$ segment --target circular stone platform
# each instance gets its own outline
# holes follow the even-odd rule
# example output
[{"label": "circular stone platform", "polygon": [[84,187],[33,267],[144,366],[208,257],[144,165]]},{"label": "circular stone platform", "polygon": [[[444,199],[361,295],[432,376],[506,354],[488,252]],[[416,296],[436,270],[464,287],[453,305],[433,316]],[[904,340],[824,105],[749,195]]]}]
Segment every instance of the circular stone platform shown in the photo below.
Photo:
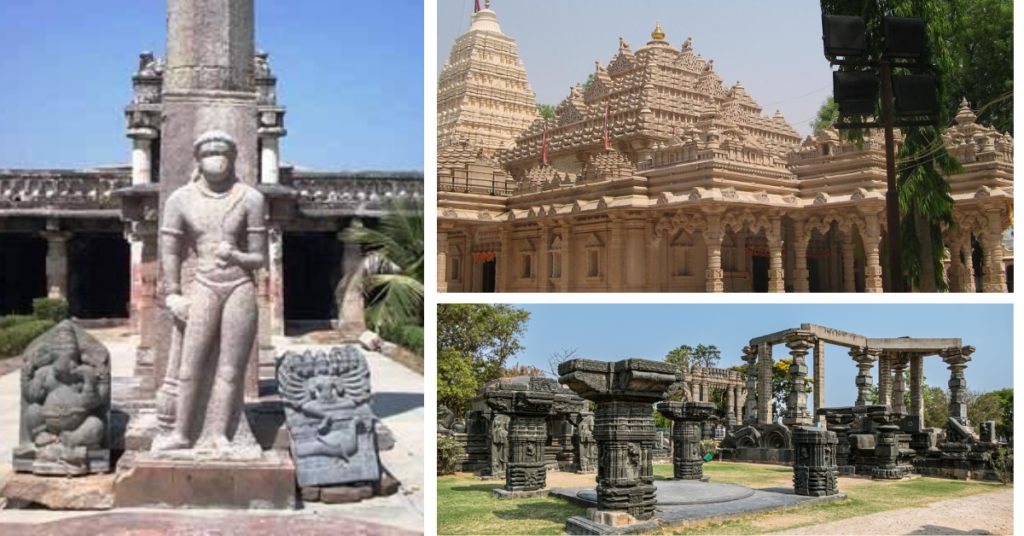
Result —
[{"label": "circular stone platform", "polygon": [[[706,483],[698,481],[655,481],[657,503],[657,507],[672,506],[701,505],[724,503],[748,498],[754,495],[754,490],[743,486],[717,483]],[[597,499],[596,489],[588,489],[577,492],[577,496],[581,499],[596,503]]]}]

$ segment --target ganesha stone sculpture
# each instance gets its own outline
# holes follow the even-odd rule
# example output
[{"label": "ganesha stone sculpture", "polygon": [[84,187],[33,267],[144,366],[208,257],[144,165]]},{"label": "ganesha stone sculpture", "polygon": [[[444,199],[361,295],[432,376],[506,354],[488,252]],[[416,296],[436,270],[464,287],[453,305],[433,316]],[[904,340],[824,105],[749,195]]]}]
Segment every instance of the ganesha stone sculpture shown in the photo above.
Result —
[{"label": "ganesha stone sculpture", "polygon": [[302,353],[286,352],[277,364],[278,388],[284,403],[286,420],[291,439],[291,452],[296,465],[297,480],[300,487],[320,486],[327,487],[341,484],[374,483],[381,481],[382,470],[379,458],[377,437],[380,424],[370,406],[371,390],[368,364],[361,350],[353,344],[334,348],[328,353],[323,351]]},{"label": "ganesha stone sculpture", "polygon": [[110,471],[109,428],[110,402],[110,372],[109,353],[103,345],[71,321],[65,320],[33,341],[24,353],[24,361],[21,374],[21,420],[20,445],[14,449],[13,464],[15,471],[47,475],[73,476]]},{"label": "ganesha stone sculpture", "polygon": [[157,397],[158,413],[162,430],[152,443],[152,451],[172,458],[180,454],[190,458],[256,459],[262,455],[244,414],[243,393],[245,371],[256,340],[258,313],[254,272],[264,266],[266,241],[264,196],[235,176],[236,143],[226,132],[210,131],[199,137],[193,146],[196,169],[190,182],[174,191],[165,202],[160,229],[161,276],[166,305],[174,319],[166,376]]}]

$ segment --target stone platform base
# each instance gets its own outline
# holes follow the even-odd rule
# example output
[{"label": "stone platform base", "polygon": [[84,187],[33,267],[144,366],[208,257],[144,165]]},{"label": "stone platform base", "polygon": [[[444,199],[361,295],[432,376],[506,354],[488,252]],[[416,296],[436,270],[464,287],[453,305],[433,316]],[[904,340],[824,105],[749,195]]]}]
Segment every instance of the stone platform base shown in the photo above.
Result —
[{"label": "stone platform base", "polygon": [[202,463],[156,459],[148,453],[126,453],[119,462],[114,487],[115,507],[254,509],[293,509],[297,506],[295,468],[290,458],[275,451],[265,451],[262,460],[238,462],[226,461],[206,461]]},{"label": "stone platform base", "polygon": [[[710,482],[710,476],[705,475],[700,479],[696,481],[703,482]],[[683,481],[682,479],[678,479],[674,477],[670,477],[665,479],[667,481]]]},{"label": "stone platform base", "polygon": [[12,473],[8,478],[0,494],[12,505],[39,506],[55,510],[106,510],[114,507],[114,474],[84,476],[74,478],[37,476],[32,474]]},{"label": "stone platform base", "polygon": [[396,494],[401,487],[401,483],[388,473],[384,471],[380,482],[357,485],[344,485],[321,487],[316,486],[304,487],[299,490],[303,502],[321,502],[327,504],[337,504],[357,502],[377,496],[386,496]]},{"label": "stone platform base", "polygon": [[499,500],[509,500],[535,498],[547,496],[551,490],[547,488],[529,491],[509,491],[502,488],[497,488],[492,490],[494,497]]},{"label": "stone platform base", "polygon": [[634,524],[627,524],[615,526],[593,521],[584,516],[575,516],[568,519],[566,523],[566,533],[570,535],[639,534],[659,532],[663,529],[656,521],[652,520],[645,522]]}]

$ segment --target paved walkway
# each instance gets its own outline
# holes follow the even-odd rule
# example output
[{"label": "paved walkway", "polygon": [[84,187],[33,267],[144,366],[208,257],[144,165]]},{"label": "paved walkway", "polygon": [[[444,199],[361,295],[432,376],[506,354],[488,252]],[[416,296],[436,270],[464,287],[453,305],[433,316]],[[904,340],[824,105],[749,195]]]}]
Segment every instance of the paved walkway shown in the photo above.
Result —
[{"label": "paved walkway", "polygon": [[996,492],[932,503],[925,507],[894,510],[772,534],[795,535],[910,535],[1013,534],[1014,524],[1013,488]]},{"label": "paved walkway", "polygon": [[[54,512],[43,510],[0,510],[0,534],[7,534],[9,528],[16,534],[126,534],[151,522],[148,527],[162,533],[183,533],[194,527],[201,527],[218,534],[311,534],[328,527],[346,526],[346,533],[383,534],[422,533],[424,529],[424,377],[379,354],[367,353],[374,395],[372,404],[375,412],[392,432],[396,441],[394,449],[381,453],[382,464],[404,485],[398,494],[345,505],[308,504],[303,511],[246,514],[242,523],[237,512],[221,511],[181,511],[122,509],[105,512]],[[0,376],[0,486],[10,471],[10,455],[18,441],[20,413],[20,371]],[[89,331],[107,346],[111,354],[112,376],[131,377],[134,366],[137,338],[120,329]],[[318,346],[288,344],[287,340],[275,339],[279,351],[314,349]],[[7,523],[26,524],[16,528]]]}]

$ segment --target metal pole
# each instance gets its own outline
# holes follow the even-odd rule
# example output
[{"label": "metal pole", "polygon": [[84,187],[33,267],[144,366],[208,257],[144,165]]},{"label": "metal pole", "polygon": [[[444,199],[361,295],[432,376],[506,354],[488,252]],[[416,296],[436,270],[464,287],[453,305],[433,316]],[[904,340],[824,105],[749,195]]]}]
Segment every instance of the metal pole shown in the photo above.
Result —
[{"label": "metal pole", "polygon": [[894,119],[892,105],[891,65],[887,59],[883,59],[880,64],[883,86],[883,120],[884,124],[887,182],[886,205],[888,264],[889,278],[893,292],[905,292],[902,264],[902,249],[900,227],[900,213],[896,177],[895,154],[893,128]]}]

